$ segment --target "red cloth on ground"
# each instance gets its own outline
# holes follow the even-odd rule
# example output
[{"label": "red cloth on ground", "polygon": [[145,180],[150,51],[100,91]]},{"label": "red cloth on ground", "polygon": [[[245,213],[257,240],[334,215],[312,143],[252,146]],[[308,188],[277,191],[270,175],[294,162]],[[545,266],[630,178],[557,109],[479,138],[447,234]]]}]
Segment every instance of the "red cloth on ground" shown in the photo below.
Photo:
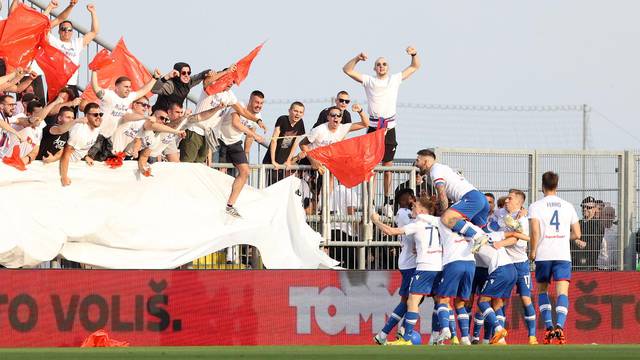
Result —
[{"label": "red cloth on ground", "polygon": [[109,334],[103,329],[96,331],[88,336],[81,345],[81,347],[128,347],[130,343],[123,341],[119,341],[110,339]]}]

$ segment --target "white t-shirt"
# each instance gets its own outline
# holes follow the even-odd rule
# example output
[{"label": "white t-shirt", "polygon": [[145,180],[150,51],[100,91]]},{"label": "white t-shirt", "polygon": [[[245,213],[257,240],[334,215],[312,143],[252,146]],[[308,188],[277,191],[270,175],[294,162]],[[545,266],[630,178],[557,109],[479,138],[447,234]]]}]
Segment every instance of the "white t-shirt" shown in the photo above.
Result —
[{"label": "white t-shirt", "polygon": [[[27,156],[35,147],[39,145],[42,138],[42,125],[37,128],[27,127],[20,129],[16,129],[18,133],[24,136],[27,140],[27,141],[21,143],[18,138],[12,134],[5,133],[6,139],[4,143],[0,144],[0,159],[6,156],[12,156],[14,147],[17,145],[19,149],[19,155],[21,158]],[[0,130],[0,141],[3,137],[2,129]],[[44,120],[40,123],[43,124]]]},{"label": "white t-shirt", "polygon": [[145,122],[145,118],[140,120],[124,122],[121,119],[112,137],[113,151],[115,153],[121,152],[126,150],[128,146],[132,143],[139,134],[140,130],[142,129]]},{"label": "white t-shirt", "polygon": [[529,208],[529,218],[538,220],[539,224],[540,238],[538,242],[535,261],[548,261],[552,260],[567,261],[571,261],[570,246],[570,233],[571,225],[578,223],[579,219],[575,209],[572,204],[554,195],[550,195],[531,204]]},{"label": "white t-shirt", "polygon": [[[398,259],[398,268],[401,270],[416,268],[416,256],[414,238],[413,236],[405,235],[400,235],[398,238],[401,250]],[[411,218],[411,210],[404,208],[399,208],[395,218],[395,222],[400,229],[414,221]]]},{"label": "white t-shirt", "polygon": [[[238,102],[238,100],[234,93],[230,90],[217,93],[213,95],[208,95],[203,89],[203,91],[196,107],[196,114],[216,107],[223,103],[227,105],[227,109]],[[212,128],[217,131],[226,109],[217,112],[212,116],[206,120],[195,123],[186,128],[202,136],[205,134],[205,129]]]},{"label": "white t-shirt", "polygon": [[[57,37],[53,36],[49,32],[48,39],[51,45],[60,50],[69,57],[72,62],[77,65],[80,65],[80,57],[83,50],[84,50],[83,43],[84,36],[80,36],[76,38],[72,38],[70,42],[64,42]],[[78,85],[79,69],[72,75],[67,84],[70,85]]]},{"label": "white t-shirt", "polygon": [[[389,118],[396,115],[397,99],[400,85],[402,82],[402,73],[397,73],[381,79],[367,75],[362,75],[362,81],[367,99],[368,105],[368,112],[372,118]],[[394,128],[396,125],[396,121],[392,121],[388,123],[388,128]],[[370,125],[372,127],[377,127],[377,121],[372,119]]]},{"label": "white t-shirt", "polygon": [[[499,267],[514,263],[508,254],[505,248],[496,249],[491,246],[483,246],[477,255],[485,261],[488,265],[488,273],[490,274]],[[504,232],[501,231],[499,232],[488,233],[491,242],[498,242],[504,240]]]},{"label": "white t-shirt", "polygon": [[339,124],[338,127],[335,131],[330,131],[327,123],[323,123],[312,130],[307,136],[307,138],[310,143],[309,147],[311,150],[317,148],[329,145],[343,140],[349,132],[351,124]]},{"label": "white t-shirt", "polygon": [[168,155],[178,153],[177,142],[178,136],[175,134],[166,132],[156,133],[154,131],[141,129],[140,132],[142,133],[140,136],[142,140],[142,147],[151,149],[150,157],[156,157],[162,155]]},{"label": "white t-shirt", "polygon": [[443,249],[443,266],[454,261],[475,261],[474,255],[470,252],[474,241],[468,240],[459,234],[452,231],[441,222],[440,221],[438,228]]},{"label": "white t-shirt", "polygon": [[440,163],[435,163],[430,170],[430,176],[435,187],[441,184],[445,186],[447,197],[451,200],[455,202],[459,201],[469,191],[475,190],[477,189],[460,174],[456,172],[448,166]]},{"label": "white t-shirt", "polygon": [[69,132],[69,137],[67,143],[68,145],[73,147],[74,151],[71,157],[71,161],[80,161],[86,156],[89,150],[95,143],[100,132],[99,128],[92,129],[88,124],[82,123],[78,123],[73,126]]},{"label": "white t-shirt", "polygon": [[[45,121],[41,121],[36,128],[19,126],[12,122],[12,127],[17,131],[21,131],[28,136],[35,145],[39,145],[42,139],[43,135],[43,130],[47,125]],[[25,118],[28,116],[21,116]],[[16,118],[16,121],[20,118]]]},{"label": "white t-shirt", "polygon": [[[514,263],[519,263],[528,261],[528,256],[527,252],[528,242],[524,240],[518,240],[515,244],[507,247],[505,249]],[[499,226],[499,231],[515,231],[504,224],[504,216],[511,215],[513,219],[516,219],[518,213],[517,211],[509,215],[506,209],[502,208],[497,210],[495,213],[497,222]],[[529,234],[529,222],[528,217],[524,216],[518,219],[524,234]]]},{"label": "white t-shirt", "polygon": [[[330,209],[334,215],[340,217],[349,215],[348,212],[348,208],[358,206],[358,197],[356,193],[339,184],[334,188],[334,192],[329,196],[329,203]],[[354,230],[354,226],[353,222],[343,222],[332,222],[331,228],[340,230],[351,236],[356,236],[359,234]]]},{"label": "white t-shirt", "polygon": [[405,234],[409,237],[413,237],[415,243],[416,257],[416,270],[421,271],[441,271],[443,264],[443,253],[438,230],[438,226],[439,218],[427,215],[419,214],[415,221],[403,227]]},{"label": "white t-shirt", "polygon": [[105,88],[103,97],[101,100],[101,110],[104,114],[100,128],[100,133],[106,138],[110,138],[114,135],[115,130],[119,123],[121,117],[128,112],[131,104],[140,97],[138,93],[133,91],[125,98],[120,97],[113,91]]},{"label": "white t-shirt", "polygon": [[[225,144],[230,145],[238,142],[242,140],[244,133],[238,129],[233,126],[232,121],[233,116],[231,115],[236,113],[235,109],[230,107],[229,110],[224,112],[220,126],[220,138]],[[247,127],[252,128],[255,122],[247,119],[240,115],[239,116],[242,124]],[[254,115],[259,118],[262,117],[261,113]],[[246,106],[240,102],[238,104],[243,107]]]}]

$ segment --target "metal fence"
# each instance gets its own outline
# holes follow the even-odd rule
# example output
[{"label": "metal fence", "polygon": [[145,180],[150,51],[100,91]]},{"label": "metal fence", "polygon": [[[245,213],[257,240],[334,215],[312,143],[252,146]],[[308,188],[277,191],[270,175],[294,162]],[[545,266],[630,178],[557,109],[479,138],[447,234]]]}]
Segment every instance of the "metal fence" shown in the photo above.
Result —
[{"label": "metal fence", "polygon": [[[540,178],[545,171],[551,170],[560,174],[559,196],[573,204],[578,212],[587,249],[572,248],[573,267],[577,271],[605,271],[634,269],[637,263],[636,236],[640,222],[640,204],[637,200],[640,190],[640,176],[636,170],[640,164],[640,156],[625,152],[571,151],[497,151],[482,149],[462,149],[440,148],[435,150],[439,161],[460,172],[481,191],[493,193],[497,199],[507,195],[511,188],[521,189],[527,196],[525,207],[542,196]],[[371,208],[380,213],[385,222],[393,224],[393,216],[384,205],[384,172],[390,172],[392,181],[387,195],[394,197],[395,192],[404,186],[414,189],[422,179],[416,168],[409,166],[410,161],[398,161],[406,165],[389,167],[377,167],[371,180],[351,189],[346,188],[327,172],[323,177],[309,167],[301,166],[293,167],[288,171],[276,170],[270,165],[252,165],[251,186],[263,187],[286,176],[299,176],[302,180],[301,191],[309,225],[322,234],[326,252],[347,269],[396,269],[399,250],[398,239],[382,234],[369,220]],[[216,263],[210,259],[194,261],[193,268],[260,268],[261,264],[256,249],[239,248],[218,253]],[[589,210],[581,207],[582,200],[591,196],[597,205],[592,219],[585,219]],[[214,167],[232,167],[229,165],[214,165]]]}]

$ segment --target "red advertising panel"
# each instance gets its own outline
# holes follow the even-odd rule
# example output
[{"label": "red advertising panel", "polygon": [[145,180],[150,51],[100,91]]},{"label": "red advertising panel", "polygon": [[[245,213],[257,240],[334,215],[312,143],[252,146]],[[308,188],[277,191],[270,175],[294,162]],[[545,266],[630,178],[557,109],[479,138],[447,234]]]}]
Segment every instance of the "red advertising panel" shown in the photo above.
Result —
[{"label": "red advertising panel", "polygon": [[[334,271],[163,271],[1,270],[0,278],[0,347],[51,346],[79,346],[84,338],[95,330],[106,329],[114,339],[130,342],[132,346],[153,345],[206,345],[371,344],[372,336],[381,328],[398,301],[399,272],[390,271],[346,272]],[[570,343],[640,343],[640,273],[613,272],[609,273],[574,273],[571,288],[567,335]],[[515,302],[507,310],[508,343],[525,343],[527,338],[520,305]],[[421,308],[421,332],[429,332],[433,302],[426,301]]]}]

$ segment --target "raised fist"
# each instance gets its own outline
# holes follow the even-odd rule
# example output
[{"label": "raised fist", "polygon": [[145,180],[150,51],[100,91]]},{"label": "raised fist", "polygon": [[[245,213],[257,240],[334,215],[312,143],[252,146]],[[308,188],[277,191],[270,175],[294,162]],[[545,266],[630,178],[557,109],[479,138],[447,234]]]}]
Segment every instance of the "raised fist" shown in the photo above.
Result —
[{"label": "raised fist", "polygon": [[362,111],[362,106],[356,103],[354,103],[352,107],[352,109],[353,111],[358,113]]},{"label": "raised fist", "polygon": [[88,11],[92,13],[96,11],[94,10],[96,10],[94,5],[92,4],[88,4],[87,7],[86,7]]},{"label": "raised fist", "polygon": [[407,54],[411,56],[415,55],[417,54],[417,50],[412,46],[408,46],[406,49]]},{"label": "raised fist", "polygon": [[362,52],[361,53],[357,55],[357,59],[360,61],[367,61],[368,57],[366,53]]}]

